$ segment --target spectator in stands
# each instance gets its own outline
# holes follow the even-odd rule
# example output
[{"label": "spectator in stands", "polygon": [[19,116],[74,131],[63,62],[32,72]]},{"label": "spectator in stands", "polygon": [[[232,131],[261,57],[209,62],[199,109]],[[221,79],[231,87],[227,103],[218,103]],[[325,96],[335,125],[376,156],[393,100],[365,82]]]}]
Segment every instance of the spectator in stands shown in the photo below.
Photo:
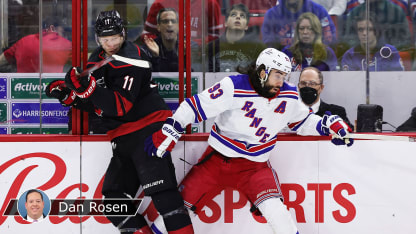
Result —
[{"label": "spectator in stands", "polygon": [[[407,51],[413,47],[411,40],[411,34],[409,30],[409,23],[406,17],[406,12],[402,8],[395,4],[390,0],[370,0],[370,12],[376,16],[375,20],[373,23],[380,28],[380,34],[385,40],[385,42],[395,46],[400,51]],[[360,4],[360,5],[352,9],[348,15],[346,21],[345,33],[342,36],[338,34],[340,40],[346,42],[351,47],[357,42],[354,30],[357,16],[361,15],[366,12],[366,4]]]},{"label": "spectator in stands", "polygon": [[[218,38],[220,31],[222,27],[222,23],[220,19],[220,6],[217,0],[205,0],[204,12],[202,12],[202,0],[191,0],[191,36],[194,41],[201,45],[202,41],[202,34],[203,30],[208,30],[208,35],[205,41],[208,42]],[[178,0],[155,0],[152,5],[148,13],[144,27],[143,35],[147,35],[153,38],[155,38],[158,33],[157,26],[157,15],[160,10],[164,8],[172,8],[178,11]],[[205,21],[206,27],[202,24],[202,18],[205,14],[206,18]]]},{"label": "spectator in stands", "polygon": [[339,16],[343,14],[344,14],[347,8],[347,1],[349,0],[313,0],[314,2],[319,4],[323,6],[328,12],[328,14],[332,16],[333,15]]},{"label": "spectator in stands", "polygon": [[[359,40],[359,44],[345,52],[345,53],[342,57],[341,65],[343,71],[354,71],[365,70],[367,69],[366,52],[367,43],[368,44],[370,56],[369,54],[370,61],[368,63],[369,71],[403,71],[404,69],[399,53],[395,47],[389,44],[384,44],[382,35],[380,34],[381,29],[375,20],[374,15],[370,15],[367,20],[364,13],[356,17],[355,30]],[[366,30],[368,25],[368,31]]]},{"label": "spectator in stands", "polygon": [[334,104],[328,104],[321,99],[320,96],[324,88],[323,80],[323,76],[322,72],[318,69],[314,67],[307,67],[302,70],[300,74],[298,86],[299,92],[303,103],[310,108],[310,111],[315,113],[316,115],[323,116],[326,111],[330,111],[331,114],[340,116],[350,127],[352,129],[354,129],[352,125],[347,117],[345,108]]},{"label": "spectator in stands", "polygon": [[154,39],[148,35],[144,35],[145,48],[148,53],[152,63],[152,68],[154,72],[177,72],[178,70],[178,15],[175,9],[171,8],[162,8],[157,15],[157,24],[158,36]]},{"label": "spectator in stands", "polygon": [[266,48],[264,44],[258,41],[258,36],[254,34],[247,34],[249,19],[250,17],[248,8],[243,4],[239,3],[232,6],[225,16],[225,33],[223,34],[217,39],[211,42],[208,46],[209,67],[209,71],[222,72],[236,71],[236,66],[247,66],[249,63],[257,58],[258,54]]},{"label": "spectator in stands", "polygon": [[[65,71],[64,66],[70,63],[72,48],[72,44],[70,41],[63,37],[63,27],[57,18],[48,18],[43,22],[44,29],[42,33],[42,73],[61,73]],[[39,46],[40,34],[32,34],[22,38],[5,51],[0,56],[0,66],[7,64],[14,64],[18,73],[33,73],[40,72],[39,66],[40,48]]]},{"label": "spectator in stands", "polygon": [[273,47],[281,49],[292,43],[293,37],[295,30],[294,26],[296,21],[301,14],[307,12],[312,12],[319,18],[322,28],[322,34],[323,42],[328,45],[334,43],[336,40],[336,29],[334,24],[324,7],[310,0],[279,0],[277,5],[267,11],[265,15],[262,27],[262,38],[264,43],[269,47]]},{"label": "spectator in stands", "polygon": [[337,59],[333,50],[322,42],[322,30],[321,23],[315,14],[309,12],[301,14],[296,22],[295,34],[294,35],[293,44],[285,47],[282,51],[288,55],[291,60],[292,66],[292,71],[301,71],[303,68],[311,66],[317,67],[320,71],[333,71],[337,69]]},{"label": "spectator in stands", "polygon": [[[221,16],[221,11],[219,3],[219,0],[206,0],[204,6],[202,6],[202,0],[191,0],[191,29],[190,27],[192,44],[192,42],[196,42],[197,45],[191,45],[192,67],[193,71],[202,71],[203,64],[202,63],[202,51],[201,46],[203,41],[207,43],[218,38],[220,31],[222,28]],[[149,10],[142,35],[138,40],[144,41],[144,35],[154,38],[157,36],[157,13],[163,8],[173,8],[178,11],[179,0],[155,0],[151,6],[150,10]],[[205,37],[203,40],[203,30],[205,30]]]},{"label": "spectator in stands", "polygon": [[409,119],[407,120],[396,129],[396,131],[401,132],[405,132],[416,131],[416,107],[412,109],[411,115]]}]

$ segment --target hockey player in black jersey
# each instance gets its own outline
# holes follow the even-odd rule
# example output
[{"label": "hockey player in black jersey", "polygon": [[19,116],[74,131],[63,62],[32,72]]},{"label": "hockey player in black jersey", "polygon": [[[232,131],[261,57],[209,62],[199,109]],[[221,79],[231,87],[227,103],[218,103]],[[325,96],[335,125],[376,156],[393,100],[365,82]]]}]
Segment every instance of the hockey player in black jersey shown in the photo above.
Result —
[{"label": "hockey player in black jersey", "polygon": [[[111,198],[123,198],[134,197],[140,185],[144,188],[145,195],[150,196],[156,208],[163,218],[168,233],[194,233],[190,218],[184,206],[183,200],[177,189],[177,184],[174,166],[170,157],[160,158],[147,156],[144,150],[144,140],[154,132],[161,128],[164,122],[172,113],[158,93],[157,88],[151,84],[151,69],[138,67],[114,60],[94,71],[89,76],[81,77],[77,76],[82,72],[74,67],[66,74],[65,81],[55,81],[50,83],[46,91],[48,95],[59,99],[63,105],[72,105],[77,108],[94,112],[102,118],[103,125],[108,129],[107,134],[110,138],[113,148],[113,156],[106,172],[102,192],[106,199]],[[146,59],[138,46],[126,40],[125,31],[122,20],[118,12],[113,10],[100,12],[95,23],[96,40],[99,46],[91,55],[87,64],[87,68],[114,54],[133,59]],[[123,234],[130,233],[152,233],[144,218],[139,214],[133,217],[107,217]]]}]

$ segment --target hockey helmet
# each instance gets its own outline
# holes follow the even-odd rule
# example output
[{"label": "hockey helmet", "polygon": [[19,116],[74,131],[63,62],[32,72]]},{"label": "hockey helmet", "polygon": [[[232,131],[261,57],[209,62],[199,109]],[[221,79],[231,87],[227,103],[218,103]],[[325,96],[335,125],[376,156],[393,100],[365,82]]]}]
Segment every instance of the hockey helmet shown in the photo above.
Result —
[{"label": "hockey helmet", "polygon": [[121,18],[119,13],[115,10],[112,10],[108,11],[101,11],[97,17],[95,25],[95,32],[97,37],[116,35],[117,34],[122,34],[123,37],[124,35],[124,28],[123,21]]},{"label": "hockey helmet", "polygon": [[272,48],[267,48],[261,52],[258,57],[256,61],[256,68],[258,68],[263,64],[265,67],[266,74],[270,74],[271,69],[275,69],[284,72],[288,74],[290,73],[292,68],[289,57],[284,53],[276,49]]}]

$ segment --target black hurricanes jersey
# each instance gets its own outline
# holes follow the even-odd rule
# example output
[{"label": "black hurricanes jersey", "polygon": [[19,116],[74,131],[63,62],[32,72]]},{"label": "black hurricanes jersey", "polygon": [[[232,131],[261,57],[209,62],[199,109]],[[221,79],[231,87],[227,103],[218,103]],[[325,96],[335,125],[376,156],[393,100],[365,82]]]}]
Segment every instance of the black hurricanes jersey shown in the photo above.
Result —
[{"label": "black hurricanes jersey", "polygon": [[[165,121],[166,118],[171,115],[171,111],[159,94],[156,85],[152,84],[151,79],[151,69],[142,68],[114,60],[96,70],[91,74],[97,80],[97,87],[89,99],[89,104],[92,104],[95,112],[102,117],[103,124],[109,129],[108,133],[111,138],[130,133],[140,129],[152,123],[160,121]],[[138,46],[129,41],[125,41],[117,55],[135,59],[147,59]],[[105,53],[101,46],[91,54],[87,64],[87,69],[105,58]]]}]

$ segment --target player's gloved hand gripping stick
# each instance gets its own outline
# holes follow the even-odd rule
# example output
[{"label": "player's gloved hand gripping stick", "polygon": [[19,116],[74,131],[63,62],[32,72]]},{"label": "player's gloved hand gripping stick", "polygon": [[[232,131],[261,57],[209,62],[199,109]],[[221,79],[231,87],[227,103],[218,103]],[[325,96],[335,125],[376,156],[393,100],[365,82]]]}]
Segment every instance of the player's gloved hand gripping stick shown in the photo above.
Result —
[{"label": "player's gloved hand gripping stick", "polygon": [[177,142],[184,132],[182,127],[179,122],[178,123],[175,119],[168,117],[161,129],[154,133],[145,140],[145,150],[149,156],[156,156],[162,158],[166,156],[170,153]]},{"label": "player's gloved hand gripping stick", "polygon": [[84,76],[80,76],[80,74],[82,74],[81,68],[77,67],[73,67],[72,69],[68,71],[65,77],[65,83],[67,87],[74,91],[76,95],[77,96],[81,98],[87,98],[91,96],[91,95],[94,91],[96,87],[96,80],[91,74]]},{"label": "player's gloved hand gripping stick", "polygon": [[46,96],[58,99],[63,106],[70,106],[74,104],[77,97],[74,91],[68,88],[66,85],[64,80],[54,80],[48,84],[45,90]]},{"label": "player's gloved hand gripping stick", "polygon": [[65,77],[65,83],[70,89],[75,91],[76,96],[83,98],[88,98],[92,94],[95,89],[96,85],[96,79],[90,74],[94,71],[110,62],[114,60],[119,61],[139,67],[144,68],[151,68],[150,62],[144,60],[128,58],[121,56],[117,55],[113,55],[104,59],[97,63],[93,66],[83,71],[82,72],[82,68],[74,67],[69,71],[68,71]]},{"label": "player's gloved hand gripping stick", "polygon": [[332,115],[331,112],[327,111],[322,118],[321,122],[319,123],[318,124],[317,129],[320,134],[326,136],[332,135],[332,139],[331,142],[336,145],[344,145],[351,146],[354,141],[351,137],[350,139],[349,133],[352,131],[348,125],[337,115]]}]

